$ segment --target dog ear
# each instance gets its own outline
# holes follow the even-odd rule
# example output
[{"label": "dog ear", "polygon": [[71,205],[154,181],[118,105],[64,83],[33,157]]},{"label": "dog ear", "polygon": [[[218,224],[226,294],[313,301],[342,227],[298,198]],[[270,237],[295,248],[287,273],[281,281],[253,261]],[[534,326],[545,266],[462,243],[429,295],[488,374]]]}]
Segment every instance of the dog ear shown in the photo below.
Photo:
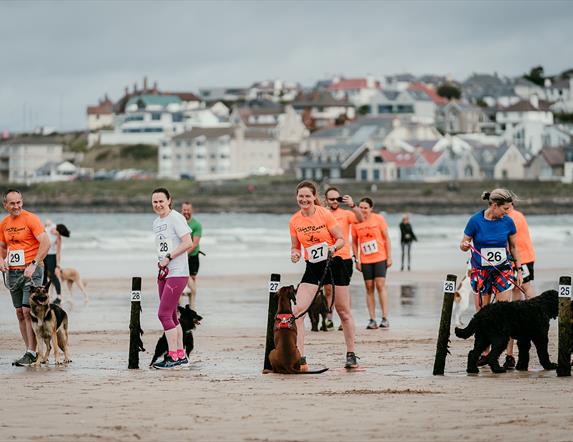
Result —
[{"label": "dog ear", "polygon": [[47,294],[49,291],[49,289],[51,285],[51,280],[48,280],[47,284],[44,287],[44,288]]},{"label": "dog ear", "polygon": [[180,314],[182,314],[185,310],[183,307],[179,306],[177,308]]},{"label": "dog ear", "polygon": [[293,285],[292,285],[288,287],[289,293],[289,297],[293,302],[295,306],[296,304],[296,291]]}]

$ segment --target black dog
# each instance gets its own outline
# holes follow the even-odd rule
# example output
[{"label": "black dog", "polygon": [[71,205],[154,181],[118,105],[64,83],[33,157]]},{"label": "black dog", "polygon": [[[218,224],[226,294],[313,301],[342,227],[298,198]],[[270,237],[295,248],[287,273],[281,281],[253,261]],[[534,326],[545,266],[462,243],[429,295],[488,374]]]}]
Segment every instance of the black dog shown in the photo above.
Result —
[{"label": "black dog", "polygon": [[319,330],[318,326],[321,318],[322,318],[322,324],[320,328],[321,331],[327,331],[327,327],[326,322],[327,318],[328,308],[326,304],[326,299],[322,292],[317,296],[316,296],[308,311],[308,313],[311,323],[311,331],[315,331],[318,332]]},{"label": "black dog", "polygon": [[548,335],[550,319],[558,317],[558,293],[554,290],[547,290],[539,296],[526,301],[508,302],[499,302],[485,306],[474,316],[466,328],[455,328],[456,336],[466,339],[475,334],[474,348],[468,353],[467,373],[478,373],[478,359],[482,352],[491,344],[491,350],[487,358],[487,362],[493,373],[502,373],[506,371],[498,362],[499,357],[506,348],[510,337],[516,339],[519,352],[516,369],[526,371],[529,364],[529,351],[531,347],[531,341],[535,345],[540,362],[544,369],[549,370],[556,369],[558,365],[550,361],[548,351]]},{"label": "black dog", "polygon": [[[183,331],[183,341],[187,358],[195,346],[192,331],[200,322],[203,318],[199,315],[187,305],[184,308],[180,306],[178,307],[179,317],[179,321]],[[168,350],[167,340],[164,333],[157,342],[154,354],[150,366],[160,357],[164,356]]]}]

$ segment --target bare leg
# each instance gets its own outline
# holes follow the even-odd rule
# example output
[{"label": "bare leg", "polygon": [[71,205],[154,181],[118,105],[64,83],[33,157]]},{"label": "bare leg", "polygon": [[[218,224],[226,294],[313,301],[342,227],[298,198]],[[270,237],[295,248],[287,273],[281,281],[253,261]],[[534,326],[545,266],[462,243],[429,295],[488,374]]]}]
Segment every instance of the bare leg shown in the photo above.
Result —
[{"label": "bare leg", "polygon": [[354,352],[355,326],[350,307],[350,294],[348,286],[336,286],[335,307],[343,326],[343,330],[347,351],[348,352]]},{"label": "bare leg", "polygon": [[[301,283],[298,288],[296,296],[296,305],[292,306],[295,316],[304,311],[309,307],[312,302],[318,286],[313,284],[305,283]],[[305,356],[304,349],[304,335],[305,337],[304,321],[305,315],[296,320],[297,332],[297,346],[302,357]]]},{"label": "bare leg", "polygon": [[165,331],[165,335],[167,339],[168,345],[168,349],[170,352],[174,352],[178,349],[177,344],[178,346],[178,331],[176,326],[175,328],[168,330]]},{"label": "bare leg", "polygon": [[374,286],[374,280],[365,280],[366,296],[366,301],[369,314],[369,318],[372,320],[375,320],[375,309]]},{"label": "bare leg", "polygon": [[[332,303],[332,286],[329,284],[325,286],[324,285],[323,289],[326,301],[326,304],[329,309]],[[328,320],[332,320],[332,316],[333,318],[332,312],[328,312],[327,314],[327,318]],[[337,292],[338,294],[338,288],[336,288]]]},{"label": "bare leg", "polygon": [[25,318],[24,317],[23,309],[21,308],[17,308],[16,311],[19,327],[21,335],[26,347],[27,350],[31,347],[27,344],[29,344],[27,331]]},{"label": "bare leg", "polygon": [[32,322],[30,314],[30,309],[26,307],[22,307],[22,311],[23,313],[26,326],[26,330],[27,340],[24,341],[28,344],[28,349],[32,349],[35,351],[37,343],[35,334],[32,326]]},{"label": "bare leg", "polygon": [[378,295],[379,301],[381,306],[382,314],[382,318],[388,318],[388,301],[387,292],[385,284],[385,278],[376,277],[374,281]]}]

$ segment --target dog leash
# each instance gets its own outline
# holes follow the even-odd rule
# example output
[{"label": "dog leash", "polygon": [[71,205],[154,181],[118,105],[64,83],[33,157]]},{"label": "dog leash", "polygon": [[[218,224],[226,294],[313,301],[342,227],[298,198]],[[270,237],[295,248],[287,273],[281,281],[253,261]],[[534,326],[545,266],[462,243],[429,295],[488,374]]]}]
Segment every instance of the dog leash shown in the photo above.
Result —
[{"label": "dog leash", "polygon": [[158,263],[158,269],[159,267],[157,279],[162,281],[163,279],[164,281],[169,273],[169,268],[166,266],[162,266],[160,265],[162,264]]},{"label": "dog leash", "polygon": [[[332,261],[332,254],[330,251],[328,254],[327,260],[323,274],[320,280],[319,279],[319,284],[317,289],[314,295],[312,300],[306,310],[295,317],[295,321],[296,320],[305,315],[310,309],[312,305],[321,291],[324,285],[324,280],[326,279],[327,273],[330,271],[332,286],[333,284],[333,298],[331,308],[334,303],[334,282],[332,276],[332,272],[330,268],[330,265]],[[298,285],[296,290],[298,292]]]},{"label": "dog leash", "polygon": [[7,282],[5,272],[2,272],[3,282],[5,287],[11,292],[18,289],[22,286],[23,286],[26,281],[27,278],[26,278],[22,275],[16,280],[13,286],[9,286]]},{"label": "dog leash", "polygon": [[[506,275],[493,264],[478,251],[473,245],[469,244],[470,249],[475,252],[486,262],[498,272],[502,277],[505,280],[509,279],[510,284],[511,283],[517,288],[527,297],[527,293],[525,291],[517,282],[516,278],[515,278],[510,275]],[[481,302],[481,297],[480,300]]]}]

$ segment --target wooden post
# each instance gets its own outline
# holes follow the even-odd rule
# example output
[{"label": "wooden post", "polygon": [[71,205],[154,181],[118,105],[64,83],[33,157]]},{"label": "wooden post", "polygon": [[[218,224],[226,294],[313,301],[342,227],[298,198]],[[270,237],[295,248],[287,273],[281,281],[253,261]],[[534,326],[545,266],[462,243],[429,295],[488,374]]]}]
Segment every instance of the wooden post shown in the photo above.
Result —
[{"label": "wooden post", "polygon": [[263,373],[267,370],[273,370],[269,360],[269,354],[274,348],[274,321],[278,306],[278,302],[276,294],[278,292],[280,281],[280,274],[276,274],[272,273],[269,283],[269,300],[266,339],[264,362],[264,366]]},{"label": "wooden post", "polygon": [[559,279],[558,293],[559,297],[558,334],[558,359],[557,376],[571,376],[571,345],[572,341],[571,330],[571,277],[561,276]]},{"label": "wooden post", "polygon": [[141,334],[143,334],[140,323],[141,303],[141,277],[132,277],[131,302],[131,308],[130,323],[129,327],[130,331],[129,359],[128,364],[128,369],[139,369],[139,351],[144,351],[141,338]]},{"label": "wooden post", "polygon": [[442,308],[440,324],[437,343],[433,375],[444,375],[445,364],[448,351],[448,346],[450,334],[451,320],[453,306],[454,294],[456,287],[456,283],[457,279],[456,275],[448,274],[446,280],[443,285],[444,296]]}]

